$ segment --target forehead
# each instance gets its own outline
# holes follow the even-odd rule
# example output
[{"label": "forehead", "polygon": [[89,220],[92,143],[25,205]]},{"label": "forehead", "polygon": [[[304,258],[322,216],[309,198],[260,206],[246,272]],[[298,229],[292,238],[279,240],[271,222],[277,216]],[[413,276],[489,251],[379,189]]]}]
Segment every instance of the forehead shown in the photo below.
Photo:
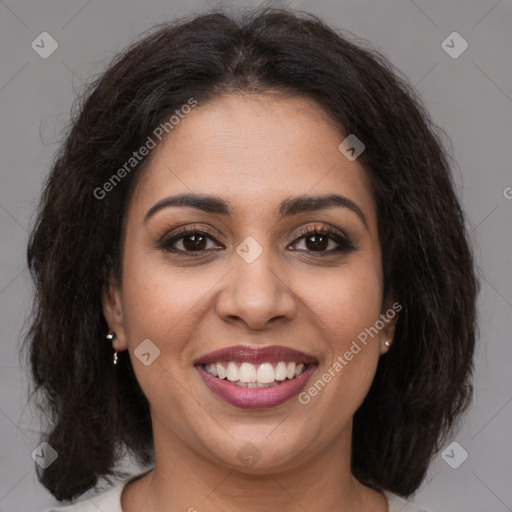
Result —
[{"label": "forehead", "polygon": [[248,95],[237,94],[225,96],[193,108],[155,149],[134,194],[135,206],[148,207],[166,195],[181,193],[198,193],[222,196],[230,204],[233,214],[254,216],[259,214],[268,207],[275,210],[284,196],[309,195],[340,193],[365,207],[368,217],[374,215],[374,204],[367,172],[357,161],[349,161],[337,148],[345,136],[313,100],[272,94]]}]

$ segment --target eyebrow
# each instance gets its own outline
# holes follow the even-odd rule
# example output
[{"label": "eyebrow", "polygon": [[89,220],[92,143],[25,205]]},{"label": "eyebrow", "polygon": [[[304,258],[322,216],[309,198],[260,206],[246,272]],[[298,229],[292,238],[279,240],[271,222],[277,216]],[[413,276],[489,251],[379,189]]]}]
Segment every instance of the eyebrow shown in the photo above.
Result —
[{"label": "eyebrow", "polygon": [[[356,214],[368,230],[368,224],[366,218],[360,207],[351,200],[344,196],[336,194],[309,196],[304,195],[285,199],[280,205],[278,211],[280,219],[301,213],[323,210],[336,207],[349,209]],[[143,221],[145,223],[157,212],[165,208],[172,207],[192,207],[211,214],[230,215],[231,210],[230,203],[217,196],[193,193],[186,193],[167,197],[160,200],[148,210]]]}]

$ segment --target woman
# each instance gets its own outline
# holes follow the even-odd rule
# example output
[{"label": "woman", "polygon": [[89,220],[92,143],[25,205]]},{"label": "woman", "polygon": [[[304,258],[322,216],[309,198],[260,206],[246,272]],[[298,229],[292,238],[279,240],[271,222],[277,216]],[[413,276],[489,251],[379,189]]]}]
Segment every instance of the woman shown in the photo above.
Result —
[{"label": "woman", "polygon": [[[314,16],[267,8],[238,17],[218,11],[161,26],[119,56],[87,92],[49,176],[28,248],[28,263],[37,287],[33,319],[27,339],[35,387],[48,411],[46,462],[38,467],[40,481],[59,500],[72,500],[115,476],[124,480],[106,493],[62,510],[115,512],[154,511],[376,511],[421,510],[404,500],[420,486],[429,464],[470,402],[477,285],[462,212],[438,135],[420,101],[381,55],[343,38]],[[144,469],[131,477],[116,466],[126,449]]]}]

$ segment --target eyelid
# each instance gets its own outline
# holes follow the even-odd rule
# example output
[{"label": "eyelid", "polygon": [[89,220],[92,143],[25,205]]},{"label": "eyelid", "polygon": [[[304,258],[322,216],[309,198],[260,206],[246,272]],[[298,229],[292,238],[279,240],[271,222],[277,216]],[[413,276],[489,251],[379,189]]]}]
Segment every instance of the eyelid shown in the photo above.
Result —
[{"label": "eyelid", "polygon": [[324,223],[325,224],[316,224],[305,227],[307,228],[302,228],[298,229],[294,235],[295,238],[307,235],[311,233],[320,232],[324,232],[330,235],[337,235],[344,238],[348,241],[352,240],[345,232],[339,228],[334,227]]},{"label": "eyelid", "polygon": [[206,235],[213,239],[223,238],[221,234],[212,228],[210,227],[207,228],[195,225],[185,225],[187,226],[179,227],[162,237],[163,240],[167,240],[186,235],[189,233],[198,233]]}]

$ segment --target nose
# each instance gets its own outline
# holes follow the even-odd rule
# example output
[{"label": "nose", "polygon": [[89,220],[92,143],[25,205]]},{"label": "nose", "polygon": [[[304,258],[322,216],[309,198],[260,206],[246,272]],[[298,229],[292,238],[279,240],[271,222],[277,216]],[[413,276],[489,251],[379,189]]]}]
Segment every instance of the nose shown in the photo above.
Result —
[{"label": "nose", "polygon": [[250,264],[236,254],[233,255],[233,268],[226,277],[225,285],[218,297],[216,306],[217,314],[226,322],[244,324],[244,327],[255,330],[261,330],[267,327],[269,323],[281,321],[292,320],[296,313],[296,301],[283,273],[273,266],[271,260],[266,255],[269,251],[264,251],[257,259]]}]

